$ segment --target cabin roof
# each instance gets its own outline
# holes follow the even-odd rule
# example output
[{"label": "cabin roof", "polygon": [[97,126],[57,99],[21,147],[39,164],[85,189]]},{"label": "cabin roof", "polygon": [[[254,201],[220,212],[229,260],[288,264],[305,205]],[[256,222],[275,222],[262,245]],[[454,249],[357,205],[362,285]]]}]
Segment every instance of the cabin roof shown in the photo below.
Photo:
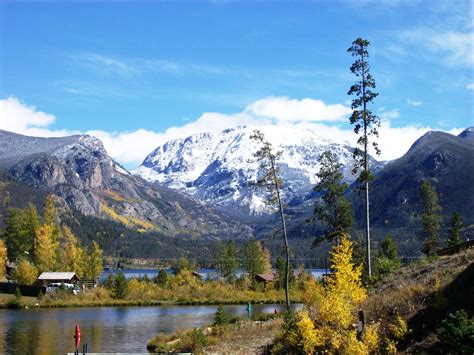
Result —
[{"label": "cabin roof", "polygon": [[272,273],[269,273],[265,274],[257,274],[255,277],[257,281],[262,282],[270,282],[274,280],[275,279],[275,275]]},{"label": "cabin roof", "polygon": [[38,280],[71,280],[75,277],[78,278],[78,277],[75,272],[43,272],[38,278]]}]

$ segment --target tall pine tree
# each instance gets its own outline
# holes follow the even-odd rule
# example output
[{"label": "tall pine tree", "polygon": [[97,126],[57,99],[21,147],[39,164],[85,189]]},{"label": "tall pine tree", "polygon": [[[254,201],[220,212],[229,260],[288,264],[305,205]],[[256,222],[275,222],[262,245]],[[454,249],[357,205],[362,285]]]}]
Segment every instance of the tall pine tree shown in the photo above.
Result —
[{"label": "tall pine tree", "polygon": [[439,203],[438,196],[433,186],[426,180],[424,180],[421,185],[420,192],[422,204],[422,237],[423,239],[422,252],[428,256],[433,256],[439,245],[439,236],[441,227],[442,219],[441,213],[442,209]]},{"label": "tall pine tree", "polygon": [[279,171],[276,163],[282,152],[275,152],[272,146],[265,138],[262,132],[255,130],[250,138],[258,142],[259,146],[259,150],[254,155],[256,159],[260,162],[260,167],[263,173],[256,184],[266,189],[269,194],[268,204],[275,206],[278,208],[285,248],[286,263],[285,282],[285,287],[286,307],[289,312],[290,310],[289,285],[289,273],[290,255],[287,231],[285,216],[281,192],[283,181],[279,175]]},{"label": "tall pine tree", "polygon": [[361,170],[358,180],[364,184],[365,196],[365,214],[367,265],[367,271],[370,277],[372,273],[371,268],[370,233],[369,189],[369,182],[372,178],[369,168],[369,147],[372,146],[377,154],[381,154],[377,143],[371,139],[378,136],[378,128],[380,125],[380,118],[369,110],[367,106],[371,103],[378,94],[373,90],[376,87],[374,78],[370,73],[370,68],[367,59],[369,55],[368,51],[369,41],[358,37],[347,50],[356,59],[350,68],[351,72],[359,79],[349,88],[348,95],[355,95],[351,107],[353,112],[350,118],[350,123],[354,125],[354,131],[359,137],[357,142],[358,146],[354,151],[354,157],[356,161],[354,173]]},{"label": "tall pine tree", "polygon": [[313,220],[322,220],[327,226],[323,235],[315,239],[314,245],[319,244],[323,239],[332,240],[343,233],[347,233],[352,224],[352,209],[350,204],[344,197],[344,192],[348,189],[348,184],[342,182],[343,176],[341,170],[342,164],[338,163],[335,155],[329,151],[325,151],[320,157],[321,168],[317,174],[319,181],[314,190],[317,192],[322,193],[321,197],[323,204],[319,204],[315,207]]},{"label": "tall pine tree", "polygon": [[264,257],[262,248],[260,242],[254,239],[250,239],[246,247],[245,259],[244,266],[245,270],[249,277],[252,283],[253,288],[256,285],[255,276],[264,272],[265,268],[263,258]]},{"label": "tall pine tree", "polygon": [[236,247],[235,242],[232,240],[226,244],[222,242],[221,249],[219,265],[219,269],[224,279],[231,283],[234,283],[236,279],[236,270],[239,265],[237,258],[236,251]]},{"label": "tall pine tree", "polygon": [[461,233],[464,227],[463,225],[463,221],[459,213],[455,212],[452,215],[449,228],[448,231],[448,236],[446,241],[446,245],[449,246],[454,246],[463,242],[463,240],[461,236]]}]

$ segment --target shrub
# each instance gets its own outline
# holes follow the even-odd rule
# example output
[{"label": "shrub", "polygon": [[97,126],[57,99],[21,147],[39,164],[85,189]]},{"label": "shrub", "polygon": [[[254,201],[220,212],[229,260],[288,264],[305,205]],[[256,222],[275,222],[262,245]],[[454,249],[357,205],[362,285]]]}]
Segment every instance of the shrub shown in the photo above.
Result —
[{"label": "shrub", "polygon": [[389,325],[389,329],[393,338],[398,339],[403,339],[403,338],[408,332],[408,328],[406,322],[397,314],[396,318],[395,316],[395,321]]},{"label": "shrub", "polygon": [[21,307],[21,303],[19,298],[15,297],[10,299],[6,302],[6,307],[10,309],[20,309]]},{"label": "shrub", "polygon": [[461,309],[455,313],[449,315],[446,319],[442,321],[438,333],[442,348],[448,351],[455,349],[460,353],[472,354],[474,351],[474,317],[469,317],[465,311]]},{"label": "shrub", "polygon": [[376,351],[378,347],[378,324],[366,326],[366,332],[361,338],[357,336],[357,332],[352,326],[357,320],[357,313],[362,303],[367,297],[366,291],[361,282],[361,267],[352,264],[352,244],[349,240],[347,235],[341,235],[339,243],[333,249],[331,253],[331,267],[334,273],[328,280],[326,287],[312,279],[306,283],[304,301],[306,307],[296,317],[288,316],[286,321],[290,324],[285,328],[285,332],[279,336],[279,340],[283,345],[277,346],[277,350],[293,353],[313,353],[317,352],[344,353],[367,353]]},{"label": "shrub", "polygon": [[114,298],[120,299],[124,299],[127,296],[128,292],[128,282],[125,277],[123,273],[116,274],[114,286],[113,293]]},{"label": "shrub", "polygon": [[169,281],[169,276],[165,269],[161,268],[159,272],[154,281],[155,281],[156,284],[162,287],[166,287],[168,285]]},{"label": "shrub", "polygon": [[219,305],[215,314],[215,318],[214,323],[216,325],[225,325],[229,323],[229,319],[227,314],[224,309],[222,305]]},{"label": "shrub", "polygon": [[207,340],[201,329],[194,329],[191,334],[192,348],[191,350],[196,354],[197,353],[202,353],[204,347],[207,346]]},{"label": "shrub", "polygon": [[15,297],[8,300],[6,304],[7,308],[12,309],[20,309],[21,307],[21,299],[22,295],[20,289],[17,287],[16,286],[15,293]]},{"label": "shrub", "polygon": [[125,277],[123,273],[119,273],[117,274],[108,276],[104,282],[104,286],[112,292],[112,294],[113,298],[118,299],[123,299],[128,295],[129,291],[128,286],[128,282]]}]

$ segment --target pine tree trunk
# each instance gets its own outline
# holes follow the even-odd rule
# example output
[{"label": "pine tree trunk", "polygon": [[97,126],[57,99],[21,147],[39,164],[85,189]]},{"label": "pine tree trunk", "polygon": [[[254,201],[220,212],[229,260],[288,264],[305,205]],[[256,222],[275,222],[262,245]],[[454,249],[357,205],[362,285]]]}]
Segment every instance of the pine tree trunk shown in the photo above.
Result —
[{"label": "pine tree trunk", "polygon": [[369,278],[372,274],[371,269],[371,259],[370,254],[371,256],[370,241],[370,228],[369,207],[369,183],[367,180],[365,183],[365,191],[366,213],[366,233],[367,255],[367,267]]},{"label": "pine tree trunk", "polygon": [[285,274],[285,289],[286,305],[287,311],[290,311],[289,287],[289,247],[287,234],[286,225],[283,212],[283,208],[279,194],[279,192],[277,192],[279,204],[281,222],[284,236],[285,246],[286,257]]},{"label": "pine tree trunk", "polygon": [[[372,274],[371,269],[370,240],[370,229],[369,206],[369,184],[368,177],[369,179],[368,149],[368,134],[367,130],[368,126],[366,102],[365,98],[366,94],[365,68],[363,67],[362,80],[363,113],[364,133],[364,169],[366,174],[365,179],[365,193],[366,215],[366,239],[367,261],[367,270],[369,278]],[[362,60],[363,66],[365,66],[364,56],[362,53]]]},{"label": "pine tree trunk", "polygon": [[285,290],[286,306],[288,313],[290,310],[289,285],[289,248],[287,232],[286,226],[283,209],[283,205],[281,200],[280,191],[278,183],[278,179],[276,173],[275,163],[272,157],[271,159],[271,164],[276,192],[279,207],[279,211],[281,220],[285,244],[286,261],[285,270]]}]

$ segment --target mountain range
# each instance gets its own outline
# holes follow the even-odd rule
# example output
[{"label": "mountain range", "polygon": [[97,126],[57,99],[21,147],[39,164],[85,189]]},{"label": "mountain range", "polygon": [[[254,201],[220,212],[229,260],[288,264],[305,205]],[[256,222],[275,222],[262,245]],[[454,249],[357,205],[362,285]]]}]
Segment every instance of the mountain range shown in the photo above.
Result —
[{"label": "mountain range", "polygon": [[[434,187],[439,197],[440,203],[447,220],[454,211],[460,213],[464,220],[466,227],[474,223],[474,127],[466,129],[457,136],[445,132],[433,131],[428,132],[418,139],[411,147],[407,153],[400,158],[389,162],[377,175],[371,186],[371,200],[373,223],[383,227],[413,225],[419,217],[420,211],[420,186],[423,180],[428,180]],[[355,211],[360,211],[359,205],[355,203]]]},{"label": "mountain range", "polygon": [[[289,218],[289,227],[292,238],[314,236],[314,229],[306,222],[319,198],[313,190],[319,169],[319,156],[326,149],[331,150],[342,164],[344,179],[351,184],[346,196],[353,203],[356,220],[361,221],[362,201],[359,187],[351,172],[353,165],[353,148],[346,144],[338,144],[311,131],[288,128],[283,131],[271,126],[246,126],[233,128],[217,133],[199,133],[183,139],[171,141],[159,146],[145,158],[142,165],[130,173],[108,155],[101,141],[91,136],[79,135],[60,138],[36,138],[0,130],[0,214],[5,215],[9,207],[24,207],[30,200],[39,206],[47,194],[54,194],[64,220],[76,226],[76,230],[83,231],[82,238],[97,238],[107,244],[118,235],[125,235],[127,240],[123,242],[130,255],[139,249],[141,257],[160,252],[166,255],[168,248],[185,240],[219,240],[224,238],[245,239],[253,235],[267,236],[276,224],[275,217],[264,203],[265,193],[251,186],[261,173],[253,155],[258,148],[256,142],[250,138],[255,129],[260,129],[278,152],[282,152],[278,165],[284,183],[283,196]],[[468,128],[457,136],[442,132],[430,131],[418,139],[403,157],[389,162],[379,162],[371,158],[375,179],[371,184],[371,205],[373,226],[382,230],[393,228],[418,228],[420,217],[419,186],[427,178],[437,190],[446,218],[454,211],[460,212],[467,226],[474,222],[474,128]],[[165,237],[171,237],[165,246]]]},{"label": "mountain range", "polygon": [[[84,215],[113,220],[139,231],[154,231],[169,235],[197,236],[214,238],[223,235],[237,237],[251,234],[250,228],[233,220],[220,212],[179,191],[151,184],[131,174],[108,155],[101,141],[91,136],[79,135],[60,138],[46,138],[30,137],[0,130],[0,171],[9,175],[18,183],[40,189],[45,193],[51,193],[57,196],[57,202],[62,208],[76,211]],[[5,182],[2,186],[3,195],[7,193],[9,182]]]},{"label": "mountain range", "polygon": [[[332,151],[343,166],[344,181],[354,183],[355,177],[351,172],[354,164],[352,147],[347,144],[338,144],[311,131],[289,127],[282,129],[275,126],[240,126],[217,133],[200,133],[181,139],[170,141],[156,148],[133,173],[145,179],[189,194],[211,206],[218,206],[231,215],[245,217],[271,214],[272,210],[265,204],[266,192],[255,188],[254,184],[262,173],[254,154],[259,148],[258,143],[250,138],[255,130],[262,132],[267,140],[272,144],[274,151],[282,153],[277,162],[279,173],[284,183],[282,193],[284,202],[294,207],[303,204],[314,195],[312,191],[318,180],[316,175],[320,168],[319,157],[326,150]],[[376,172],[384,165],[372,159],[371,164]]]},{"label": "mountain range", "polygon": [[[218,133],[200,133],[181,139],[170,141],[156,148],[133,173],[146,179],[187,193],[212,206],[218,206],[224,211],[252,225],[258,235],[271,234],[270,226],[277,225],[274,216],[264,203],[265,192],[254,188],[251,183],[256,181],[260,173],[258,164],[252,157],[258,149],[257,143],[250,138],[255,129],[261,131],[276,150],[282,152],[278,165],[283,182],[283,197],[289,217],[290,234],[294,237],[310,236],[315,234],[315,227],[305,222],[310,218],[318,196],[313,190],[319,169],[319,156],[327,149],[331,150],[343,167],[344,181],[351,185],[346,196],[352,202],[357,228],[362,228],[363,200],[360,187],[351,173],[354,162],[352,155],[354,149],[347,144],[338,144],[311,131],[292,128],[279,129],[274,126],[244,126],[225,130]],[[403,157],[387,162],[379,162],[371,158],[370,163],[375,179],[371,184],[371,206],[373,227],[381,229],[402,229],[411,231],[415,234],[420,225],[420,214],[421,210],[419,192],[421,182],[426,179],[430,181],[438,193],[446,219],[455,211],[460,213],[467,225],[474,223],[473,209],[474,205],[474,128],[467,128],[457,136],[443,132],[431,131],[420,137]]]}]

